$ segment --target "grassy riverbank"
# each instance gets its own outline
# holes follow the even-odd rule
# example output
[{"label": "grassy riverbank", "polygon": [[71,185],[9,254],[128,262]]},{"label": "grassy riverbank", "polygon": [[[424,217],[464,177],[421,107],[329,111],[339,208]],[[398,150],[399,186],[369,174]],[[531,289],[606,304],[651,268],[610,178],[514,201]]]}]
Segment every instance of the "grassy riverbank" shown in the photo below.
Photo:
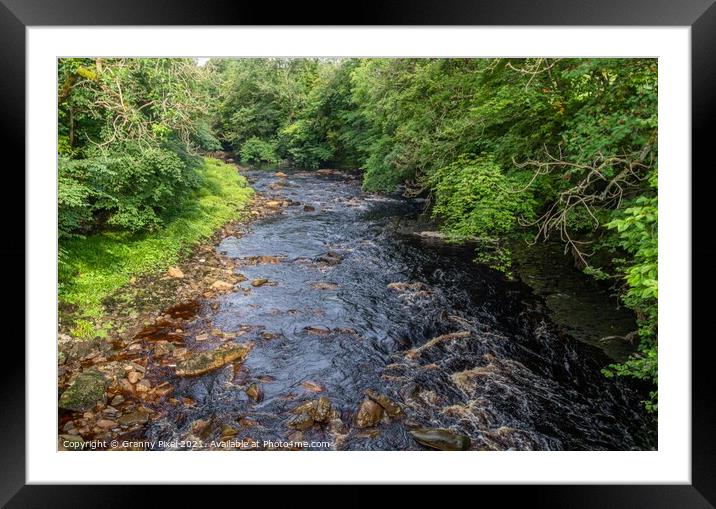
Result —
[{"label": "grassy riverbank", "polygon": [[72,334],[80,337],[95,333],[91,321],[103,314],[103,300],[135,277],[166,269],[175,263],[192,247],[211,236],[216,230],[229,221],[239,217],[253,195],[253,190],[247,186],[246,179],[238,174],[235,167],[215,159],[205,158],[204,165],[197,170],[202,179],[201,187],[186,200],[181,212],[160,229],[151,233],[133,234],[126,232],[105,232],[64,242],[62,246],[63,253],[59,271],[59,302],[73,310],[78,319]]}]

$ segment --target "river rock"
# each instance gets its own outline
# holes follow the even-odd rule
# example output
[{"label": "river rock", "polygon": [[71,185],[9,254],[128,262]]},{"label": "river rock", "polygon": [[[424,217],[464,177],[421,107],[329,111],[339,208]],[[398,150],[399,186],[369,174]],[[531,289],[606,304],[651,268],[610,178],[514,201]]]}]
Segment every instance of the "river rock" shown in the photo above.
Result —
[{"label": "river rock", "polygon": [[303,210],[306,212],[313,212],[316,210],[314,206],[310,205],[304,205]]},{"label": "river rock", "polygon": [[262,401],[263,397],[263,393],[259,386],[255,384],[252,384],[246,388],[245,392],[249,398],[256,402]]},{"label": "river rock", "polygon": [[291,417],[286,425],[290,428],[298,430],[306,430],[312,427],[314,423],[313,417],[308,413],[300,413],[296,415]]},{"label": "river rock", "polygon": [[83,444],[85,443],[81,436],[77,435],[59,435],[58,440],[58,450],[62,451],[66,451],[68,450],[72,451],[76,450],[80,450]]},{"label": "river rock", "polygon": [[239,430],[231,426],[227,425],[223,425],[221,428],[221,439],[224,440],[228,440],[237,435],[239,431]]},{"label": "river rock", "polygon": [[174,388],[167,382],[163,382],[154,389],[154,394],[159,398],[167,396],[173,392]]},{"label": "river rock", "polygon": [[311,381],[305,381],[301,383],[301,387],[302,387],[310,392],[315,392],[313,393],[321,392],[325,389],[323,386],[315,382]]},{"label": "river rock", "polygon": [[76,411],[85,411],[93,409],[98,403],[105,404],[107,399],[106,392],[108,382],[104,375],[97,371],[86,371],[77,376],[72,385],[62,393],[58,404],[60,408]]},{"label": "river rock", "polygon": [[237,361],[243,360],[251,349],[249,345],[239,345],[231,347],[205,351],[191,354],[185,359],[176,364],[176,374],[179,376],[196,376],[204,374],[222,367],[229,363]]},{"label": "river rock", "polygon": [[426,239],[438,240],[442,241],[446,240],[447,236],[443,233],[438,231],[422,231],[415,234]]},{"label": "river rock", "polygon": [[183,278],[184,274],[179,267],[173,266],[175,267],[170,267],[167,271],[167,275],[173,278]]},{"label": "river rock", "polygon": [[306,326],[303,330],[310,334],[320,336],[325,336],[329,335],[331,331],[328,327],[317,325],[315,326]]},{"label": "river rock", "polygon": [[277,264],[283,261],[285,257],[279,256],[266,255],[265,255],[248,258],[256,264]]},{"label": "river rock", "polygon": [[402,408],[400,406],[385,395],[381,394],[369,389],[365,392],[366,396],[379,404],[383,409],[388,416],[392,418],[396,418],[404,415]]},{"label": "river rock", "polygon": [[287,173],[281,172],[280,171],[275,173],[275,176],[279,178],[285,178],[289,175],[285,174]]},{"label": "river rock", "polygon": [[330,282],[317,282],[311,284],[311,287],[318,290],[335,290],[339,288],[338,284]]},{"label": "river rock", "polygon": [[444,334],[431,339],[422,345],[416,348],[407,351],[404,355],[408,358],[415,359],[421,356],[422,352],[426,351],[440,343],[468,337],[472,334],[468,331],[458,331],[452,333]]},{"label": "river rock", "polygon": [[142,378],[142,374],[136,371],[131,371],[127,374],[127,378],[130,383],[135,384]]},{"label": "river rock", "polygon": [[338,265],[342,260],[342,255],[333,251],[329,251],[324,254],[319,256],[315,260],[318,262],[320,262],[330,266]]},{"label": "river rock", "polygon": [[270,281],[266,278],[256,278],[252,280],[250,284],[254,287],[260,287],[268,283]]},{"label": "river rock", "polygon": [[130,426],[136,424],[145,424],[148,420],[148,415],[143,412],[138,411],[126,414],[119,417],[118,422],[121,425],[126,426]]},{"label": "river rock", "polygon": [[118,426],[117,422],[105,419],[102,419],[96,422],[97,426],[104,429],[110,429]]},{"label": "river rock", "polygon": [[154,345],[154,357],[161,357],[169,354],[173,352],[176,347],[170,342],[165,340],[160,340],[162,341],[157,341]]},{"label": "river rock", "polygon": [[272,200],[270,201],[265,202],[265,206],[268,208],[275,209],[280,208],[283,202],[281,201]]},{"label": "river rock", "polygon": [[471,443],[469,437],[454,432],[450,430],[437,428],[417,428],[408,431],[418,443],[427,447],[439,450],[449,450],[454,451],[461,450],[465,450],[469,448]]},{"label": "river rock", "polygon": [[288,421],[288,427],[299,430],[305,430],[317,423],[328,423],[334,415],[333,407],[330,401],[327,397],[323,396],[315,400],[306,402],[294,408],[291,413],[297,414]]},{"label": "river rock", "polygon": [[314,421],[319,422],[326,422],[330,419],[332,412],[332,405],[330,401],[327,397],[323,396],[316,401],[314,409],[313,414]]},{"label": "river rock", "polygon": [[427,288],[423,283],[417,282],[413,283],[401,282],[392,282],[387,285],[387,288],[401,293],[408,292],[416,292],[423,291]]},{"label": "river rock", "polygon": [[229,291],[233,290],[234,286],[234,285],[228,282],[220,280],[218,280],[211,284],[211,289],[217,291]]},{"label": "river rock", "polygon": [[383,414],[383,408],[376,402],[369,398],[365,398],[360,407],[356,416],[356,426],[359,428],[373,427],[379,423]]},{"label": "river rock", "polygon": [[69,349],[67,353],[67,359],[72,360],[83,359],[88,358],[96,354],[96,343],[93,341],[74,341],[72,346]]}]

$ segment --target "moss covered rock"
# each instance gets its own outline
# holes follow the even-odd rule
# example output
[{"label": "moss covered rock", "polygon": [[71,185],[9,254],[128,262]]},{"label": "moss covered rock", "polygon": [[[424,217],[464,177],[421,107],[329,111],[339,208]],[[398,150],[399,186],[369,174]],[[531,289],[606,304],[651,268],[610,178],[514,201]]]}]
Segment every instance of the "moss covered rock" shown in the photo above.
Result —
[{"label": "moss covered rock", "polygon": [[107,380],[103,374],[97,371],[85,371],[79,375],[69,387],[61,395],[59,401],[59,407],[64,409],[76,411],[85,411],[93,409],[99,403],[106,404],[106,398]]}]

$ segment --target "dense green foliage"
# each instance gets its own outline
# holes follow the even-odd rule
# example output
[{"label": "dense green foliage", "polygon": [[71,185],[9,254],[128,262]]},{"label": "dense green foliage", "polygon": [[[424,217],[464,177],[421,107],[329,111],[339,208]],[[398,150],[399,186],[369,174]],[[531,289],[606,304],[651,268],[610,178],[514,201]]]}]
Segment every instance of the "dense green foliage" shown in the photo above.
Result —
[{"label": "dense green foliage", "polygon": [[276,143],[271,141],[263,140],[254,136],[250,137],[241,146],[239,153],[241,161],[245,163],[279,163],[280,159],[277,154]]},{"label": "dense green foliage", "polygon": [[[657,340],[658,328],[658,229],[657,220],[658,216],[657,197],[642,196],[634,200],[633,205],[627,208],[606,226],[617,231],[619,244],[632,258],[616,260],[626,280],[626,288],[623,293],[623,299],[627,306],[637,311],[639,326],[639,354],[621,365],[613,365],[604,371],[609,377],[614,374],[627,375],[651,381],[656,385],[658,380]],[[657,411],[657,393],[652,391],[651,398],[646,404],[649,409]],[[656,190],[656,177],[651,183]]]},{"label": "dense green foliage", "polygon": [[433,172],[426,181],[433,191],[434,199],[433,215],[442,219],[444,228],[454,241],[477,240],[482,244],[477,253],[480,261],[505,270],[509,264],[509,260],[500,246],[500,239],[514,230],[518,217],[532,217],[533,202],[527,192],[518,193],[514,191],[516,184],[514,180],[504,174],[492,156],[487,155],[470,159],[462,155],[456,161]]},{"label": "dense green foliage", "polygon": [[211,236],[214,231],[228,221],[237,217],[239,213],[248,203],[253,191],[247,186],[245,178],[239,175],[234,167],[208,157],[196,171],[201,178],[202,185],[186,197],[179,213],[168,221],[157,231],[149,233],[134,233],[130,231],[105,231],[87,236],[67,239],[61,244],[65,253],[59,276],[61,302],[78,306],[85,318],[98,317],[102,312],[102,300],[127,283],[133,277],[164,269],[177,261],[181,255],[198,242]]},{"label": "dense green foliage", "polygon": [[59,238],[111,229],[140,232],[156,229],[172,214],[173,207],[200,184],[196,170],[202,163],[196,152],[197,148],[214,149],[219,145],[207,125],[204,107],[207,91],[199,69],[191,59],[60,59],[58,68],[59,98],[58,140],[59,154]]},{"label": "dense green foliage", "polygon": [[[510,257],[503,240],[516,233],[532,233],[536,239],[560,238],[580,269],[597,277],[613,280],[625,304],[636,311],[640,326],[639,350],[629,361],[605,371],[656,382],[657,304],[656,253],[657,67],[654,59],[351,59],[338,61],[298,60],[257,60],[214,63],[225,84],[217,127],[245,161],[244,152],[256,153],[254,136],[276,148],[275,155],[305,169],[327,164],[361,167],[366,191],[401,191],[430,197],[433,214],[441,221],[445,231],[453,240],[479,239],[477,260],[506,270]],[[656,409],[655,395],[648,407]],[[241,148],[247,142],[252,150]]]},{"label": "dense green foliage", "polygon": [[[59,66],[60,238],[101,232],[126,235],[159,230],[184,209],[186,201],[202,183],[198,150],[230,150],[243,163],[257,165],[285,163],[308,169],[329,165],[361,168],[364,189],[425,196],[447,236],[454,241],[476,240],[478,261],[508,271],[509,263],[508,238],[530,234],[534,240],[559,239],[580,269],[596,277],[612,281],[622,299],[638,315],[640,340],[637,351],[627,362],[605,369],[606,375],[630,376],[657,383],[657,66],[656,59],[213,59],[202,69],[187,59],[62,59]],[[648,408],[657,409],[655,391]]]},{"label": "dense green foliage", "polygon": [[208,70],[199,68],[193,59],[60,59],[58,65],[58,172],[59,300],[77,308],[76,333],[80,336],[93,336],[93,322],[86,320],[102,315],[102,300],[137,275],[165,267],[176,260],[181,252],[232,218],[248,201],[250,190],[232,167],[202,159],[198,152],[223,149],[211,128],[207,105],[215,85]]}]

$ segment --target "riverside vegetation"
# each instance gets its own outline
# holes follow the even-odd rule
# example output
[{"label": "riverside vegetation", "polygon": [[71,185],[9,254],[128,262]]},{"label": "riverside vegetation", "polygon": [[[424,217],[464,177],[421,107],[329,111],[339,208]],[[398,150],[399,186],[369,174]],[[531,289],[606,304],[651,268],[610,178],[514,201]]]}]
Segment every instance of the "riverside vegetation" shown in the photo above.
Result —
[{"label": "riverside vegetation", "polygon": [[[59,59],[58,121],[59,179],[58,207],[60,332],[66,339],[87,340],[120,334],[138,311],[131,310],[123,323],[110,307],[133,300],[145,280],[169,270],[169,281],[185,278],[178,264],[189,258],[232,270],[232,262],[213,259],[205,244],[226,225],[236,235],[254,200],[254,216],[270,215],[293,204],[289,200],[256,198],[232,162],[273,170],[279,165],[326,174],[325,167],[359,169],[363,193],[399,193],[431,215],[447,243],[469,246],[475,263],[510,274],[512,243],[557,239],[578,269],[609,286],[637,316],[636,349],[628,359],[605,366],[602,374],[615,378],[637,378],[652,387],[644,403],[649,412],[657,412],[657,64],[655,59],[214,59],[201,67],[192,59]],[[382,413],[387,396],[375,393],[361,404],[362,414]],[[231,292],[237,275],[210,278],[215,293]],[[335,409],[328,409],[316,422],[335,421]],[[286,186],[286,175],[280,177],[264,195]],[[135,364],[133,390],[146,377]],[[276,284],[262,276],[254,288]],[[430,429],[416,432],[424,441],[434,433]],[[317,205],[305,204],[303,213],[313,214]],[[440,434],[436,440],[464,444]],[[326,280],[321,288],[330,290],[336,284]]]}]

